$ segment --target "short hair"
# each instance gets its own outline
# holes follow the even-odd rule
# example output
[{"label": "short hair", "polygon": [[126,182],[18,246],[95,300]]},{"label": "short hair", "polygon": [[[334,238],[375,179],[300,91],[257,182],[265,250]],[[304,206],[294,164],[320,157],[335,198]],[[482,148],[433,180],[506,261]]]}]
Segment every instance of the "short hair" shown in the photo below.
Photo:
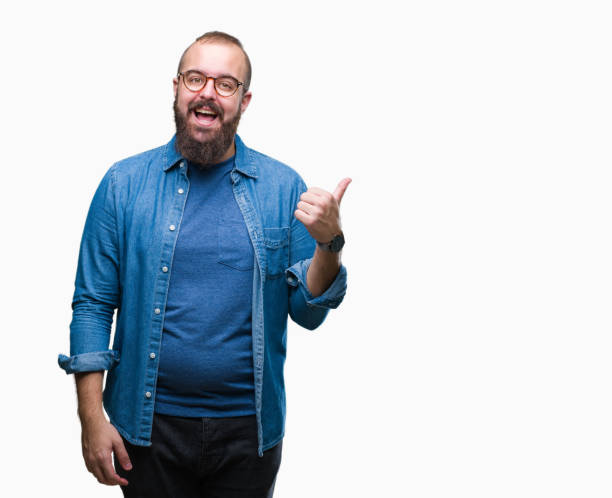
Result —
[{"label": "short hair", "polygon": [[248,92],[251,80],[252,69],[250,60],[240,41],[235,37],[224,32],[218,31],[210,31],[200,36],[191,44],[186,48],[181,57],[178,65],[177,74],[180,72],[186,52],[196,43],[202,43],[217,42],[231,44],[238,46],[243,53],[246,64],[246,71],[245,80],[243,83],[244,93]]}]

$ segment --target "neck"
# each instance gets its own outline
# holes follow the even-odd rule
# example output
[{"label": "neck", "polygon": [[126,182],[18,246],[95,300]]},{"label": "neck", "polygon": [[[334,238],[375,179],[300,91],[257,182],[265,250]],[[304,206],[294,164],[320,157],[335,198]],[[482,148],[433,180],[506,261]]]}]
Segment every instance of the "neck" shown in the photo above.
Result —
[{"label": "neck", "polygon": [[235,153],[235,144],[233,139],[232,142],[230,146],[220,159],[219,157],[218,162],[222,162],[232,157]]}]

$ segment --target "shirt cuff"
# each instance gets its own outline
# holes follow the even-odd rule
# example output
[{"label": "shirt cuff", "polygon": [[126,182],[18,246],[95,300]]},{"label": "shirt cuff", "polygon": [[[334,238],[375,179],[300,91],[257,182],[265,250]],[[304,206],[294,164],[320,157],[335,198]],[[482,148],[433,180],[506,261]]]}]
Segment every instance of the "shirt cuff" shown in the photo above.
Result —
[{"label": "shirt cuff", "polygon": [[306,282],[306,277],[312,258],[298,262],[286,270],[285,269],[286,280],[289,285],[293,287],[299,287],[308,306],[313,306],[332,309],[337,308],[342,301],[346,292],[347,284],[347,271],[344,265],[341,264],[340,270],[334,280],[322,295],[313,297],[308,288]]},{"label": "shirt cuff", "polygon": [[60,367],[66,371],[66,374],[81,372],[108,370],[114,365],[119,362],[119,352],[112,350],[107,351],[91,352],[74,355],[69,357],[62,354],[58,355],[58,363]]}]

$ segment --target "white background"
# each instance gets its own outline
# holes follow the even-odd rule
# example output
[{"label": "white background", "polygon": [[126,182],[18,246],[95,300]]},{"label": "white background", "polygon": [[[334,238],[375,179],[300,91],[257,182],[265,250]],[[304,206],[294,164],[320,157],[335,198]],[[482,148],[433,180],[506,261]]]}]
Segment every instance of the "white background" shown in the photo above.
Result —
[{"label": "white background", "polygon": [[343,176],[353,177],[342,204],[349,286],[344,302],[315,333],[290,325],[286,369],[288,411],[283,460],[277,483],[276,497],[608,497],[612,495],[611,311],[612,275],[610,136],[612,129],[611,17],[605,1],[427,1],[398,3],[382,0],[375,2],[176,2],[159,8],[155,2],[21,2],[0,12],[2,155],[3,297],[1,392],[1,496],[120,496],[120,490],[99,485],[83,465],[73,380],[57,367],[57,354],[69,352],[68,329],[79,241],[90,199],[103,174],[115,160],[167,143],[173,132],[171,80],[183,49],[200,34],[215,28],[241,38],[253,62],[253,99],[238,130],[246,144],[293,166],[310,185],[332,190]]}]

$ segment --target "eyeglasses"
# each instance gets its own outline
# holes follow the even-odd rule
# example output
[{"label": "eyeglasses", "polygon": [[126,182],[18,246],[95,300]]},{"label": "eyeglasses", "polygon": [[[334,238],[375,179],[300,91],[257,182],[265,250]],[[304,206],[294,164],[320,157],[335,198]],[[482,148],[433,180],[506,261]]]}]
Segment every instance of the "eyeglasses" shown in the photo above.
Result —
[{"label": "eyeglasses", "polygon": [[178,77],[182,76],[185,87],[192,92],[197,92],[203,89],[206,85],[209,79],[212,79],[214,83],[214,87],[218,95],[225,97],[233,96],[243,83],[230,76],[226,76],[215,78],[194,70],[178,73]]}]

